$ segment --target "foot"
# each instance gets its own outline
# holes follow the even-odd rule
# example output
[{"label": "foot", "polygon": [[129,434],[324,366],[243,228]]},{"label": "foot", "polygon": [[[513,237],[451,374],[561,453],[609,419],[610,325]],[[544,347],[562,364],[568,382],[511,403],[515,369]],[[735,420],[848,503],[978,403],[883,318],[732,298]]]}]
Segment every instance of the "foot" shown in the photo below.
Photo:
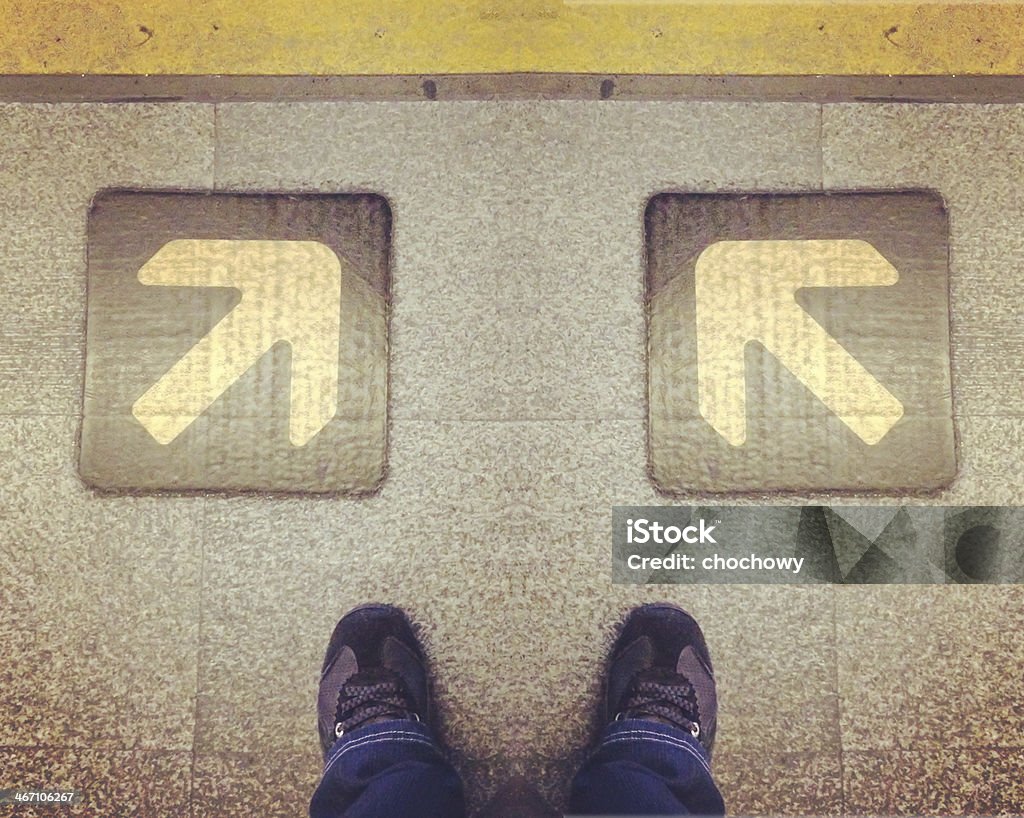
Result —
[{"label": "foot", "polygon": [[698,740],[710,756],[715,738],[717,715],[716,687],[710,658],[704,637],[696,621],[679,607],[666,603],[639,606],[630,612],[613,647],[606,682],[606,712],[608,721],[626,719],[642,719],[675,726],[688,732]]},{"label": "foot", "polygon": [[429,683],[422,649],[404,613],[398,608],[381,604],[372,604],[355,608],[343,617],[334,629],[324,661],[318,694],[318,730],[325,759],[333,744],[344,734],[363,726],[398,719],[429,722]]}]

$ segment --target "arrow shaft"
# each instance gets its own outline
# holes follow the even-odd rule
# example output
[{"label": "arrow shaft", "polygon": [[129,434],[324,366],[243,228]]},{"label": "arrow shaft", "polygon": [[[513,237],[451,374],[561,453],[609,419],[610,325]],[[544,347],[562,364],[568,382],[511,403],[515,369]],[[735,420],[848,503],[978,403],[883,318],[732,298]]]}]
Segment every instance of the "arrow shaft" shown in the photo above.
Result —
[{"label": "arrow shaft", "polygon": [[737,338],[730,333],[723,332],[723,322],[714,320],[714,314],[698,310],[697,335],[697,352],[698,408],[704,418],[734,445],[740,445],[744,442],[746,433],[746,368],[743,350],[747,338]]},{"label": "arrow shaft", "polygon": [[767,330],[761,340],[765,347],[802,383],[859,436],[869,443],[876,443],[890,429],[894,420],[902,416],[902,404],[852,355],[796,304],[792,303],[777,323]]},{"label": "arrow shaft", "polygon": [[304,336],[302,355],[296,354],[293,346],[290,397],[291,418],[289,435],[292,443],[298,446],[304,445],[324,427],[336,414],[339,399],[338,340],[341,329],[339,311],[322,316],[318,322],[312,322]]},{"label": "arrow shaft", "polygon": [[260,324],[259,316],[239,305],[198,342],[136,402],[132,412],[138,417],[145,417],[148,430],[160,442],[169,443],[205,411],[273,345],[273,340]]}]

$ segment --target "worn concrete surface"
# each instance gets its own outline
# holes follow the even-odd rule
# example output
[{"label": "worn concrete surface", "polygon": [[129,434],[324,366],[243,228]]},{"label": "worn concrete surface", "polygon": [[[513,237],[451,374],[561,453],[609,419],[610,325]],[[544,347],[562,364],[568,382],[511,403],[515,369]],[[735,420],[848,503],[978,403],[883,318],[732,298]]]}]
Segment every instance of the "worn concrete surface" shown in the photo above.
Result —
[{"label": "worn concrete surface", "polygon": [[[317,777],[314,695],[321,653],[336,618],[354,604],[377,598],[404,605],[423,627],[446,728],[475,803],[511,768],[527,770],[558,796],[592,727],[602,659],[620,617],[636,602],[667,597],[690,609],[705,627],[719,674],[722,704],[716,768],[731,813],[1020,812],[1024,746],[1019,729],[1022,588],[639,588],[610,585],[610,505],[666,502],[646,479],[642,216],[648,196],[659,190],[801,190],[919,185],[941,191],[950,208],[952,237],[953,389],[962,471],[936,503],[1021,503],[1024,212],[1015,196],[1024,154],[1024,107],[565,102],[489,103],[0,106],[0,602],[0,786],[77,786],[87,794],[84,815],[302,815]],[[380,494],[359,501],[264,497],[133,497],[93,494],[75,476],[82,383],[86,212],[92,194],[109,187],[369,191],[389,196],[394,216],[390,471]]]}]

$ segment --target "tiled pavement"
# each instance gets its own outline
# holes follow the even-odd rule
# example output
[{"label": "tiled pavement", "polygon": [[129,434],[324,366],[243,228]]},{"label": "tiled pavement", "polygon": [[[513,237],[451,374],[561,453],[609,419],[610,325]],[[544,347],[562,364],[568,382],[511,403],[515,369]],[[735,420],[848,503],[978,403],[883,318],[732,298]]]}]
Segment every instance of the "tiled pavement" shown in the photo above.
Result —
[{"label": "tiled pavement", "polygon": [[[720,678],[722,708],[716,768],[731,813],[991,813],[1024,811],[1023,589],[1015,587],[612,587],[608,555],[611,504],[662,504],[644,474],[643,208],[651,193],[667,189],[722,191],[927,187],[941,191],[950,210],[953,379],[961,468],[957,483],[933,502],[1018,505],[1024,459],[1024,209],[1017,191],[1024,174],[1024,108],[1015,106],[461,102],[413,103],[2,105],[0,113],[0,786],[77,786],[87,799],[69,815],[302,816],[318,772],[313,703],[321,651],[335,619],[349,606],[375,598],[402,604],[420,622],[434,664],[444,726],[476,801],[511,768],[531,773],[557,797],[592,724],[602,658],[619,617],[637,601],[669,597],[691,610],[705,626]],[[108,188],[376,191],[389,197],[394,215],[389,475],[379,495],[360,500],[233,496],[125,496],[96,494],[82,486],[75,472],[83,370],[86,213],[93,193]]]}]

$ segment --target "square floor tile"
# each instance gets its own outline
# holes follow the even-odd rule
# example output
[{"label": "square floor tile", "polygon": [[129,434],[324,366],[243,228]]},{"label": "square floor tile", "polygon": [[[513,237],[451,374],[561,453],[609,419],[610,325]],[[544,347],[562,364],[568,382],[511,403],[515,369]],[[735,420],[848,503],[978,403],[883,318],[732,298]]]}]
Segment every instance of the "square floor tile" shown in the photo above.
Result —
[{"label": "square floor tile", "polygon": [[727,754],[721,753],[715,758],[714,769],[715,778],[725,801],[727,814],[747,816],[770,815],[799,816],[833,816],[842,814],[843,795],[842,766],[838,752],[822,753],[768,753],[742,752]]},{"label": "square floor tile", "polygon": [[216,753],[201,753],[196,756],[192,795],[192,818],[246,818],[257,815],[263,818],[308,818],[310,800],[320,777],[321,763],[315,729],[309,731],[310,749],[308,753],[281,754],[249,746],[236,752]]},{"label": "square floor tile", "polygon": [[83,818],[165,818],[188,815],[190,807],[190,782],[192,771],[192,755],[186,752],[132,752],[120,750],[77,749],[60,746],[38,747],[0,747],[0,783],[3,789],[75,791],[79,797],[72,805],[17,806],[11,811],[3,810],[3,814],[24,817],[79,816]]},{"label": "square floor tile", "polygon": [[178,750],[191,748],[193,742],[199,622],[202,498],[98,497],[84,487],[74,474],[74,418],[0,418],[0,598],[4,601],[0,623],[0,745],[134,748]]},{"label": "square floor tile", "polygon": [[947,216],[940,196],[925,192],[706,195],[666,193],[652,198],[647,211],[649,338],[650,461],[653,479],[665,491],[865,490],[914,491],[946,486],[955,476],[955,444],[950,393]]},{"label": "square floor tile", "polygon": [[266,195],[109,192],[96,197],[90,216],[86,395],[82,435],[81,474],[88,483],[104,489],[198,489],[367,492],[383,479],[386,452],[388,267],[390,212],[386,201],[374,195]]},{"label": "square floor tile", "polygon": [[849,752],[844,754],[846,814],[878,816],[966,815],[1020,815],[1024,806],[1024,751],[992,748],[959,748],[941,746],[913,752]]},{"label": "square floor tile", "polygon": [[1024,747],[1024,690],[1020,672],[1024,659],[1020,634],[1024,628],[1024,586],[962,585],[928,586],[836,586],[837,650],[843,750],[929,750],[935,748]]}]

